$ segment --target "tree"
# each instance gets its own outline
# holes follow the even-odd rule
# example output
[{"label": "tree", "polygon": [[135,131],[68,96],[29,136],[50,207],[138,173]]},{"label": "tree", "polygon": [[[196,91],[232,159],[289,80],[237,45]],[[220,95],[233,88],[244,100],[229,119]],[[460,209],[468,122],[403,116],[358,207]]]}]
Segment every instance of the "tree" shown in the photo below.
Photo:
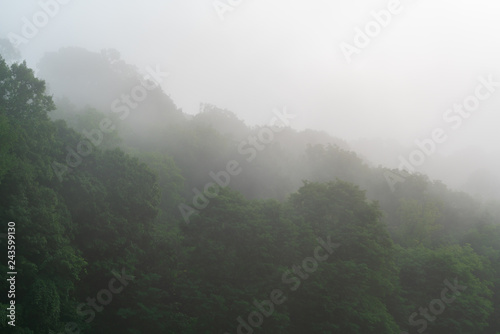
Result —
[{"label": "tree", "polygon": [[[15,145],[7,139],[1,151],[6,154],[6,161],[2,165],[1,174],[4,178],[0,184],[0,218],[2,222],[14,222],[16,227],[16,269],[21,278],[16,285],[16,301],[20,306],[17,312],[19,330],[34,330],[41,333],[45,333],[60,326],[66,315],[62,310],[74,307],[75,283],[78,281],[86,263],[78,249],[71,242],[74,237],[75,226],[60,194],[51,187],[54,176],[50,167],[51,161],[57,141],[54,126],[49,120],[47,114],[54,106],[50,97],[45,95],[45,83],[34,76],[33,71],[27,68],[25,63],[8,66],[0,57],[0,126],[7,131],[2,135],[15,139]],[[7,270],[5,259],[2,259],[1,287],[6,287]]]},{"label": "tree", "polygon": [[[314,277],[290,304],[293,333],[302,333],[313,325],[314,332],[351,333],[380,332],[397,333],[398,329],[386,306],[386,302],[394,291],[396,269],[393,260],[392,242],[380,219],[381,214],[376,203],[367,203],[364,192],[354,185],[341,181],[322,184],[306,182],[298,192],[289,198],[293,214],[303,225],[312,227],[314,235],[325,238],[331,238],[339,243],[339,247],[326,263],[322,263]],[[312,310],[305,314],[302,310]]]},{"label": "tree", "polygon": [[434,251],[422,246],[399,251],[398,262],[400,269],[399,275],[402,288],[402,295],[407,315],[405,319],[401,319],[401,327],[409,332],[425,332],[430,334],[447,332],[462,333],[481,332],[487,325],[487,321],[492,311],[491,292],[492,283],[488,274],[488,260],[481,256],[477,255],[469,245],[462,246],[454,245],[440,248]]}]

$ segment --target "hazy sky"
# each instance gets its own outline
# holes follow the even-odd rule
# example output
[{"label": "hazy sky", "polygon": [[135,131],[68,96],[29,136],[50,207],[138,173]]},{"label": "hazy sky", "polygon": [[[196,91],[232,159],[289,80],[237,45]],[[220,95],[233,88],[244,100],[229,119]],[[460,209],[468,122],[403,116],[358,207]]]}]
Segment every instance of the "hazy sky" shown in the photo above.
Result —
[{"label": "hazy sky", "polygon": [[[488,99],[481,101],[478,109],[454,131],[442,120],[446,110],[474,93],[479,83],[478,77],[491,75],[500,82],[499,2],[491,0],[458,1],[454,0],[402,0],[398,8],[392,1],[330,0],[146,0],[141,1],[125,0],[67,0],[27,44],[21,44],[19,48],[31,67],[35,67],[43,53],[67,46],[78,46],[97,52],[104,48],[116,48],[124,60],[141,68],[158,65],[171,74],[162,87],[186,113],[196,114],[200,102],[208,102],[235,112],[249,124],[264,124],[270,120],[272,108],[285,106],[297,116],[292,125],[296,129],[310,128],[326,130],[335,136],[350,140],[366,137],[391,137],[407,143],[430,136],[431,131],[437,127],[443,128],[450,138],[438,148],[444,152],[455,147],[478,145],[487,149],[496,149],[500,116],[500,87]],[[12,33],[22,35],[23,17],[31,21],[41,9],[41,4],[56,1],[0,0],[0,38]],[[342,42],[353,45],[357,28],[376,27],[371,11],[387,10],[388,6],[396,9],[389,23],[370,39],[369,45],[360,49],[349,64],[340,47]],[[222,21],[213,6],[217,4],[234,4],[233,10],[225,10]]]}]

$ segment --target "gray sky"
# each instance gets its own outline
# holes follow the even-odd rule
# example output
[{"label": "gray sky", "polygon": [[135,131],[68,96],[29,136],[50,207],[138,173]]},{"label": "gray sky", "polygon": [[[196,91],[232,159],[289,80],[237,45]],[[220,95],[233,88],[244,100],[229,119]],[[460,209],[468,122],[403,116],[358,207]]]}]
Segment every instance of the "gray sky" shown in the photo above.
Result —
[{"label": "gray sky", "polygon": [[[326,130],[333,135],[348,140],[377,137],[394,138],[410,146],[415,139],[427,138],[435,127],[443,127],[450,136],[448,140],[438,147],[441,153],[471,145],[497,151],[500,98],[500,89],[480,104],[479,108],[455,131],[442,120],[445,111],[475,92],[479,76],[491,75],[500,81],[499,13],[500,3],[489,0],[401,0],[398,14],[391,14],[391,21],[348,63],[340,47],[342,42],[354,45],[355,31],[375,20],[370,12],[386,9],[392,1],[333,0],[222,0],[217,3],[234,3],[234,8],[225,12],[221,21],[212,0],[117,0],[111,1],[83,0],[69,0],[27,44],[21,44],[19,48],[31,67],[35,67],[42,53],[68,46],[79,46],[95,52],[105,48],[117,48],[124,60],[135,65],[140,69],[157,64],[171,74],[162,87],[186,113],[196,114],[200,102],[207,102],[231,110],[250,124],[266,124],[272,116],[271,110],[275,107],[287,106],[290,111],[298,115],[291,126],[298,129],[309,128]],[[24,17],[31,21],[41,9],[39,1],[17,0],[0,0],[0,38],[12,32],[21,35]]]}]

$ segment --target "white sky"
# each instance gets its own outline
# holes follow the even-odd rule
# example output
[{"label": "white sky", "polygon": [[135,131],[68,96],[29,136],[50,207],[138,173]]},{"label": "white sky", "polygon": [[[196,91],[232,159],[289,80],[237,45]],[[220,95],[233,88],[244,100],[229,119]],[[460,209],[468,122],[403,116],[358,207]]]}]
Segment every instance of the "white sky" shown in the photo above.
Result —
[{"label": "white sky", "polygon": [[[196,114],[200,102],[208,102],[233,111],[249,124],[265,124],[271,117],[272,108],[284,106],[299,116],[293,121],[292,127],[326,130],[333,135],[348,140],[377,137],[395,138],[407,144],[427,136],[433,128],[445,126],[442,117],[446,109],[475,91],[478,76],[491,74],[500,81],[500,2],[489,0],[401,0],[402,12],[392,17],[392,21],[348,64],[338,46],[343,42],[352,44],[356,27],[362,28],[373,19],[369,12],[385,9],[390,1],[338,0],[243,0],[221,20],[214,9],[212,0],[84,0],[70,0],[28,44],[20,46],[20,51],[33,68],[43,53],[67,46],[77,46],[96,51],[106,48],[116,48],[127,62],[134,64],[140,69],[157,64],[171,74],[163,86],[185,113]],[[500,87],[493,97],[481,103],[480,107],[440,148],[443,152],[468,145],[497,150],[500,101]],[[21,32],[24,17],[30,18],[41,9],[38,1],[18,0],[0,0],[0,37]]]}]

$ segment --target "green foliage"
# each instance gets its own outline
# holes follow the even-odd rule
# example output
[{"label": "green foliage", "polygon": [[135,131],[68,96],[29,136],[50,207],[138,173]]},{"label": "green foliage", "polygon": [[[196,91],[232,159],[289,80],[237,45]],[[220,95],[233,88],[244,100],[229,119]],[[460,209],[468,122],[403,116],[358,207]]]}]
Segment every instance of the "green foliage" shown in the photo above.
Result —
[{"label": "green foliage", "polygon": [[[255,159],[251,161],[237,149],[248,144],[263,128],[248,128],[230,112],[210,106],[192,120],[184,119],[169,97],[158,88],[151,90],[136,114],[123,121],[107,111],[110,101],[140,82],[140,75],[111,49],[97,55],[80,49],[67,49],[44,57],[41,73],[52,79],[69,76],[76,84],[61,88],[72,100],[58,100],[56,113],[49,117],[55,106],[44,85],[24,63],[9,65],[0,57],[0,222],[16,221],[16,265],[19,277],[16,287],[16,333],[38,333],[63,332],[75,324],[79,333],[236,333],[240,318],[249,323],[249,316],[259,310],[254,304],[271,299],[271,292],[280,289],[285,299],[253,330],[257,333],[397,333],[417,330],[408,319],[417,312],[440,296],[446,281],[466,286],[436,319],[426,322],[426,333],[499,333],[500,323],[500,238],[499,217],[493,206],[483,208],[467,194],[455,192],[421,174],[409,175],[391,191],[386,182],[383,168],[370,168],[340,140],[321,133],[284,128],[274,134],[274,141],[255,150]],[[180,202],[192,203],[193,188],[202,189],[211,180],[209,172],[223,171],[228,160],[238,160],[243,171],[213,197],[185,224],[177,209]],[[117,127],[75,165],[67,166],[68,147],[75,151],[87,132],[98,128],[102,118],[111,118]],[[318,252],[329,255],[314,270],[298,272]],[[72,101],[90,86],[95,109],[81,105],[86,101]],[[6,332],[6,295],[0,296],[0,329]],[[0,288],[8,290],[6,257],[0,263]],[[134,276],[133,280],[117,290],[122,271]],[[321,243],[327,240],[339,245],[330,254]],[[66,169],[60,180],[53,166],[55,160]],[[103,309],[92,309],[92,299]],[[113,300],[102,302],[109,291]],[[102,87],[112,85],[112,94]]]},{"label": "green foliage", "polygon": [[[453,286],[456,281],[460,286],[464,286],[463,290],[453,294],[449,288],[446,296],[453,296],[454,300],[446,305],[446,309],[444,313],[437,315],[438,319],[428,323],[427,333],[442,333],[449,330],[458,333],[480,332],[488,325],[487,321],[493,309],[491,299],[492,293],[491,289],[492,283],[488,268],[489,262],[483,257],[475,253],[469,245],[462,246],[454,245],[432,251],[422,246],[410,249],[401,249],[398,258],[400,269],[400,280],[402,288],[402,295],[407,302],[408,317],[420,307],[429,307],[430,302],[436,299],[443,299],[442,290],[448,287],[445,281],[450,282]],[[410,327],[407,319],[403,326]]]},{"label": "green foliage", "polygon": [[419,246],[424,240],[430,236],[436,231],[442,228],[438,223],[438,221],[442,215],[441,210],[442,204],[436,200],[425,198],[423,200],[411,199],[406,199],[402,198],[400,201],[400,205],[398,211],[398,219],[400,223],[398,226],[394,227],[394,237],[398,242],[400,244],[406,246]]}]

